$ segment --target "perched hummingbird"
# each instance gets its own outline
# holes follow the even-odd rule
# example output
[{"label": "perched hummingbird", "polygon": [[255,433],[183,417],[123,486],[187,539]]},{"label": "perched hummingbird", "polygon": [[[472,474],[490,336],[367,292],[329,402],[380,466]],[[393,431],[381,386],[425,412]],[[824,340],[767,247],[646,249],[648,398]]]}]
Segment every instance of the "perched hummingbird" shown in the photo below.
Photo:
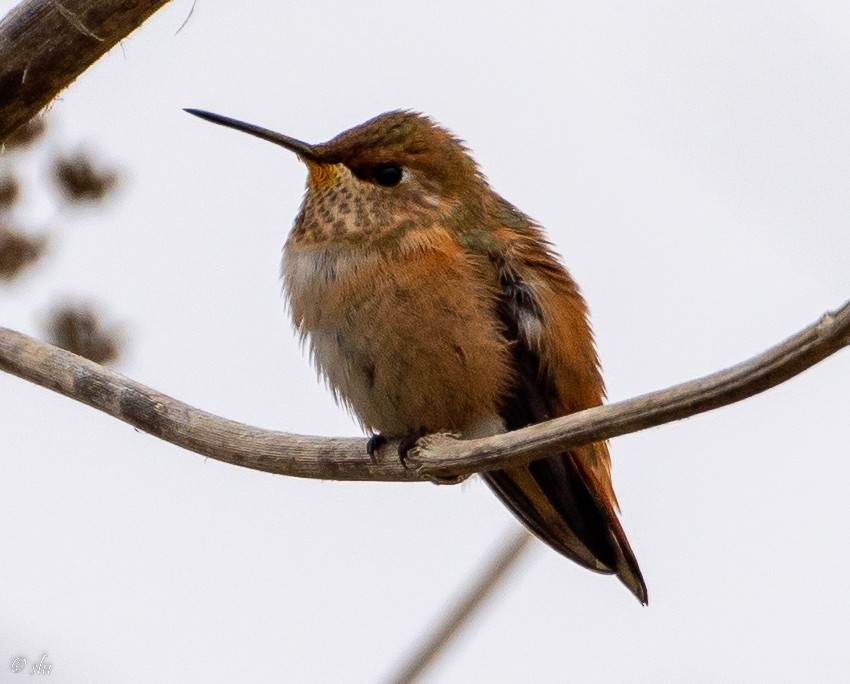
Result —
[{"label": "perched hummingbird", "polygon": [[[372,436],[370,450],[384,438],[401,438],[408,446],[424,433],[454,432],[470,439],[512,430],[601,404],[605,392],[584,301],[575,282],[557,258],[539,226],[492,190],[461,141],[427,117],[410,111],[392,111],[376,117],[322,144],[312,145],[269,130],[212,113],[188,109],[203,119],[254,135],[292,151],[309,167],[306,195],[284,249],[282,267],[284,289],[295,328],[308,342],[312,358],[338,400],[350,409]],[[645,604],[648,594],[638,565],[617,516],[607,444],[600,442],[526,464],[482,474],[494,492],[532,532],[557,551],[590,570],[616,575]]]}]

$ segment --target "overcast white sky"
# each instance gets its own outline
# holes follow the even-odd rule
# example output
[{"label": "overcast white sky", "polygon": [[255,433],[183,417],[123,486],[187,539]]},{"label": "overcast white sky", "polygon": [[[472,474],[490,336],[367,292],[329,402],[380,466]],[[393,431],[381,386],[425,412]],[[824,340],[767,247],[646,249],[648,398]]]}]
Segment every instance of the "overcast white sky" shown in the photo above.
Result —
[{"label": "overcast white sky", "polygon": [[[601,2],[497,3],[199,2],[178,35],[192,2],[179,0],[163,10],[74,84],[52,107],[48,149],[83,143],[126,171],[124,186],[106,209],[58,214],[35,183],[45,171],[31,162],[23,218],[56,231],[51,253],[29,276],[0,290],[0,325],[36,334],[40,318],[59,294],[89,297],[125,324],[131,342],[121,372],[201,408],[264,427],[323,435],[358,435],[358,429],[316,380],[290,330],[279,293],[278,256],[302,196],[305,172],[295,158],[277,147],[199,121],[180,110],[188,106],[210,109],[317,142],[390,108],[426,111],[466,140],[497,191],[544,225],[589,300],[611,401],[714,371],[760,352],[850,297],[850,13],[845,2]],[[391,669],[516,523],[481,483],[455,487],[298,481],[220,464],[178,449],[41,388],[0,374],[0,682],[24,681],[8,669],[12,657],[48,655],[56,682],[375,681]],[[845,682],[850,665],[850,513],[846,504],[850,481],[850,354],[843,353],[763,396],[703,416],[613,441],[614,476],[625,526],[650,588],[650,607],[642,608],[616,580],[582,570],[539,544],[427,681]]]}]

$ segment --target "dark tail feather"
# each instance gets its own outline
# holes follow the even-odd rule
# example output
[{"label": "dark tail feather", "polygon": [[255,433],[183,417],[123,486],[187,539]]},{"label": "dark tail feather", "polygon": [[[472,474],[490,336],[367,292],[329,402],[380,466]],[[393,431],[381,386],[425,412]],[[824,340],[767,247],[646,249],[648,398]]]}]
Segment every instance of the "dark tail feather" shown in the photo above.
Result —
[{"label": "dark tail feather", "polygon": [[644,605],[648,602],[647,591],[639,566],[613,508],[613,504],[596,483],[595,477],[575,454],[569,453],[532,462],[524,466],[503,470],[491,471],[484,474],[485,479],[499,497],[525,525],[547,544],[570,559],[589,569],[606,574],[615,574]]}]

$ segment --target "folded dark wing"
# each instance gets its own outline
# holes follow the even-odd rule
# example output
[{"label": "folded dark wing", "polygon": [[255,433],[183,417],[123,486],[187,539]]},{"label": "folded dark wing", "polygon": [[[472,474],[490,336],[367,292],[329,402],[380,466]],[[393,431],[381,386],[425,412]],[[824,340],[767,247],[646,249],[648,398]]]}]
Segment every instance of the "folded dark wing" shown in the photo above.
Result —
[{"label": "folded dark wing", "polygon": [[[642,603],[647,603],[647,592],[638,565],[615,512],[615,502],[609,480],[607,446],[601,443],[532,462],[524,466],[488,472],[484,478],[499,497],[539,538],[564,555],[590,570],[617,575]],[[508,430],[517,429],[583,408],[567,395],[569,384],[554,374],[559,370],[569,374],[576,353],[575,340],[565,358],[553,358],[552,344],[543,337],[552,326],[564,328],[577,317],[562,316],[557,320],[547,320],[547,308],[577,306],[579,319],[584,317],[584,304],[569,276],[545,251],[539,258],[540,263],[528,265],[532,273],[545,275],[536,287],[523,278],[523,264],[513,264],[503,260],[495,264],[499,279],[498,314],[511,350],[514,372],[514,383],[503,401],[500,414]],[[591,337],[586,333],[589,358],[581,361],[596,366]],[[561,329],[556,334],[582,336],[584,332]],[[599,378],[596,396],[601,400],[602,386]],[[575,372],[576,379],[582,377],[580,369]],[[550,271],[548,279],[541,268]],[[576,387],[576,396],[583,394]]]}]

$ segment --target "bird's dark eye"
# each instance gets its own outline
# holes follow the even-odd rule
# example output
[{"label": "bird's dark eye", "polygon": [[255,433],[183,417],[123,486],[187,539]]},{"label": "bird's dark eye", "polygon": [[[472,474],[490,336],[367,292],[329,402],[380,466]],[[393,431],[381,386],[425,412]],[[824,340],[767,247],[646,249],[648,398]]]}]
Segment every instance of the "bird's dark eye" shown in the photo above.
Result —
[{"label": "bird's dark eye", "polygon": [[381,186],[390,187],[398,185],[402,178],[403,173],[401,166],[395,163],[383,163],[374,167],[372,173],[374,181]]}]

